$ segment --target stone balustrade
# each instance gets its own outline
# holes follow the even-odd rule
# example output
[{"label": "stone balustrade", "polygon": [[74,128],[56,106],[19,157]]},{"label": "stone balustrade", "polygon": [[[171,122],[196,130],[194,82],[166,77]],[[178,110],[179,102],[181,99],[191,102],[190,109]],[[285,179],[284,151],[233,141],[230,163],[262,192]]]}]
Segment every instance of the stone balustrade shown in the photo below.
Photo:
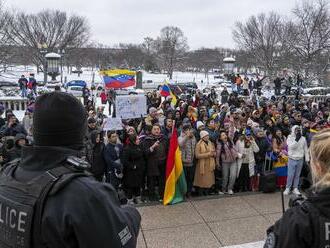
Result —
[{"label": "stone balustrade", "polygon": [[26,98],[12,97],[14,98],[7,97],[3,97],[5,98],[0,98],[0,104],[2,104],[5,108],[6,109],[10,109],[14,111],[26,111],[27,109],[27,105],[28,101]]}]

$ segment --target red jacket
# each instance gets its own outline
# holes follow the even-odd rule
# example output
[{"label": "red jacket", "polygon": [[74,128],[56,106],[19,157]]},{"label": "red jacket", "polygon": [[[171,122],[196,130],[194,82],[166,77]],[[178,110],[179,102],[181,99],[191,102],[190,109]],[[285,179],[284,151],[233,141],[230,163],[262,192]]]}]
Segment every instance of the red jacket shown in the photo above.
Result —
[{"label": "red jacket", "polygon": [[106,102],[107,100],[107,96],[105,92],[101,92],[100,97],[102,102]]}]

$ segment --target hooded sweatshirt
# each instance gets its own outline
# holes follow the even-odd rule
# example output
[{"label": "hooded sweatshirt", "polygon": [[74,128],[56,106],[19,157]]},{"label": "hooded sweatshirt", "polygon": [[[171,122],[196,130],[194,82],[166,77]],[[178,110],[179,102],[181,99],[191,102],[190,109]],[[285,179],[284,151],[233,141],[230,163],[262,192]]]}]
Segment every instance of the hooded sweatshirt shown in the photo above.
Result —
[{"label": "hooded sweatshirt", "polygon": [[294,125],[291,129],[291,133],[288,137],[287,141],[288,149],[288,155],[290,159],[296,160],[300,160],[304,158],[305,157],[306,162],[309,162],[310,158],[309,156],[309,152],[307,144],[306,138],[302,136],[301,137],[297,142],[296,139],[295,129],[299,127],[298,125]]}]

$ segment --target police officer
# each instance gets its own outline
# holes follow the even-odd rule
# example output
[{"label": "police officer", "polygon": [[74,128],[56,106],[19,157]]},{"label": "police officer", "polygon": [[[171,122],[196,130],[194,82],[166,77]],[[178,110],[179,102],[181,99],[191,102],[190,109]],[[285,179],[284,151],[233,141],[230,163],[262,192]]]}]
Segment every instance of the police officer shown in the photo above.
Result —
[{"label": "police officer", "polygon": [[311,161],[311,168],[313,180],[313,186],[311,192],[304,201],[293,204],[292,208],[286,211],[280,220],[276,222],[273,226],[269,228],[267,232],[268,236],[264,248],[270,248],[274,247],[279,248],[330,248],[330,165],[329,161],[330,157],[330,129],[325,129],[314,136],[310,147]]},{"label": "police officer", "polygon": [[126,206],[121,207],[118,200],[117,194],[110,184],[104,184],[96,181],[85,169],[89,167],[88,163],[79,158],[86,130],[86,113],[81,103],[76,98],[65,93],[53,92],[39,96],[35,104],[34,125],[34,131],[33,135],[35,143],[34,147],[23,147],[21,161],[16,160],[10,163],[0,174],[0,247],[38,248],[43,247],[53,248],[66,247],[98,247],[136,247],[137,238],[140,224],[140,216],[135,208]]}]

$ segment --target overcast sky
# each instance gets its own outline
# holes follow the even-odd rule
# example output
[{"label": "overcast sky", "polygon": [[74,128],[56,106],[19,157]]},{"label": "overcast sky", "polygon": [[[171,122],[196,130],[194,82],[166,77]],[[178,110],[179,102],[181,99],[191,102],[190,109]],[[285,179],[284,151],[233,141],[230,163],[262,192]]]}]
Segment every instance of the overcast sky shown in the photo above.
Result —
[{"label": "overcast sky", "polygon": [[203,47],[221,47],[234,48],[231,31],[236,21],[244,21],[251,15],[263,12],[275,11],[286,16],[290,15],[291,9],[294,7],[297,0],[87,0],[5,0],[6,7],[17,9],[28,12],[37,12],[43,9],[58,9],[88,17],[91,27],[92,39],[111,46],[120,43],[142,43],[144,36],[157,37],[161,28],[168,25],[172,25],[181,28],[188,39],[189,46],[192,49]]}]

